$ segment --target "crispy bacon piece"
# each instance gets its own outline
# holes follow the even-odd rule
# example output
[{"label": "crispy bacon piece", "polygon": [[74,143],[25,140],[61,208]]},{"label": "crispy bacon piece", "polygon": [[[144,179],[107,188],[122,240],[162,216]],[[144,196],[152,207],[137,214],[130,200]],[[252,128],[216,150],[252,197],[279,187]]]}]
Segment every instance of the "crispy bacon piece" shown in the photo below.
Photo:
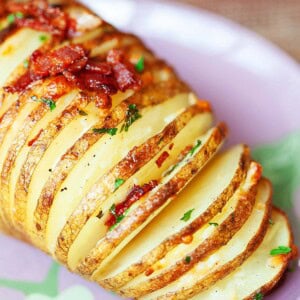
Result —
[{"label": "crispy bacon piece", "polygon": [[106,222],[105,223],[106,226],[110,227],[116,224],[117,220],[117,218],[123,215],[128,208],[129,208],[146,194],[152,190],[158,185],[158,181],[157,180],[153,180],[148,183],[141,186],[135,185],[122,203],[119,204],[115,206],[114,212],[110,212],[109,216]]},{"label": "crispy bacon piece", "polygon": [[61,74],[65,71],[72,73],[78,72],[86,66],[88,59],[88,55],[82,46],[76,45],[68,45],[47,53],[43,53],[38,50],[33,53],[30,60],[30,73],[34,75],[35,78],[43,78],[56,75]]},{"label": "crispy bacon piece", "polygon": [[169,157],[169,153],[166,151],[164,151],[156,161],[156,166],[157,164],[158,168],[160,168],[168,157]]},{"label": "crispy bacon piece", "polygon": [[36,50],[32,55],[29,62],[29,67],[28,71],[24,74],[12,85],[4,88],[8,92],[20,92],[24,90],[30,86],[33,82],[50,76],[54,76],[62,74],[65,72],[71,73],[77,71],[85,67],[88,60],[87,54],[85,50],[81,46],[77,45],[69,45],[47,53],[43,53],[39,50]]},{"label": "crispy bacon piece", "polygon": [[140,78],[135,71],[133,65],[126,61],[125,58],[124,53],[120,50],[112,49],[108,54],[107,58],[107,62],[112,65],[116,80],[117,80],[120,90],[123,91],[127,90],[129,88],[138,89],[141,85],[141,80]]},{"label": "crispy bacon piece", "polygon": [[5,14],[5,1],[4,0],[0,0],[0,17],[3,17]]},{"label": "crispy bacon piece", "polygon": [[43,54],[40,50],[35,51],[30,58],[28,71],[22,76],[11,86],[4,88],[9,92],[21,92],[27,88],[35,81],[52,76],[63,75],[69,84],[77,86],[86,93],[87,96],[94,97],[97,108],[109,108],[111,105],[111,96],[117,93],[119,90],[123,92],[130,88],[137,89],[141,87],[141,81],[140,77],[134,69],[133,65],[126,61],[125,57],[120,50],[111,50],[105,60],[98,58],[88,58],[88,52],[80,45],[68,45]]},{"label": "crispy bacon piece", "polygon": [[12,1],[8,1],[6,5],[6,10],[10,13],[14,13],[21,12],[24,16],[24,18],[17,18],[15,21],[16,26],[21,27],[29,27],[38,30],[48,32],[62,39],[69,36],[72,36],[76,30],[76,22],[72,19],[64,12],[60,8],[56,7],[51,7],[46,0],[32,0],[34,1],[20,2]]}]

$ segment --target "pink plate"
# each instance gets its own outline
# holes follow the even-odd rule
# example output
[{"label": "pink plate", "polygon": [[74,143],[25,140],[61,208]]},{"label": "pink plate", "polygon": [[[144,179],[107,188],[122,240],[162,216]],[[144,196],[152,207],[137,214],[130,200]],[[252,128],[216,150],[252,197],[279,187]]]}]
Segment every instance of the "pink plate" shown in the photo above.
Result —
[{"label": "pink plate", "polygon": [[[168,2],[132,0],[104,0],[98,1],[84,0],[90,7],[119,28],[137,34],[160,56],[175,66],[178,72],[195,90],[201,98],[210,100],[219,119],[227,122],[231,129],[231,143],[244,141],[254,147],[260,146],[254,154],[265,164],[266,171],[273,180],[278,193],[291,185],[291,189],[282,195],[292,194],[290,205],[277,199],[275,194],[276,203],[285,207],[292,218],[297,237],[299,237],[300,211],[300,196],[299,192],[300,182],[300,72],[299,65],[283,52],[259,36],[221,17],[191,7]],[[83,299],[87,300],[100,299],[110,300],[119,298],[53,264],[50,258],[26,245],[0,235],[0,300],[36,300],[51,299],[70,300]],[[268,299],[279,300],[300,300],[300,271],[297,265],[297,270],[287,275],[285,281]],[[279,170],[266,165],[274,157],[274,164],[281,166]],[[279,174],[283,174],[285,170],[285,178],[278,178]],[[272,143],[269,147],[260,145]],[[283,182],[287,177],[288,183]]]}]

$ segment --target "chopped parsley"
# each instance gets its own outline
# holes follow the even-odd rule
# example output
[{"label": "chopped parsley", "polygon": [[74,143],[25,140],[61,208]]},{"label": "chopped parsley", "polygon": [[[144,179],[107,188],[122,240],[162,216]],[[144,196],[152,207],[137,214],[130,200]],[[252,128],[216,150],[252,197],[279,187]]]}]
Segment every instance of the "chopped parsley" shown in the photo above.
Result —
[{"label": "chopped parsley", "polygon": [[116,191],[120,186],[124,184],[125,180],[120,178],[118,178],[115,180],[114,187],[115,187],[114,191]]},{"label": "chopped parsley", "polygon": [[56,108],[56,104],[52,99],[41,97],[40,99],[36,96],[32,96],[31,99],[36,102],[40,102],[46,104],[50,109],[50,111],[52,111]]},{"label": "chopped parsley", "polygon": [[189,153],[191,156],[194,155],[194,154],[199,147],[201,146],[202,142],[199,140],[197,140],[197,142],[195,146],[191,149]]},{"label": "chopped parsley", "polygon": [[44,35],[40,35],[39,38],[40,41],[42,42],[46,42],[48,40],[48,36]]},{"label": "chopped parsley", "polygon": [[137,104],[129,104],[128,107],[126,114],[125,122],[122,126],[121,128],[121,132],[123,131],[127,132],[130,126],[137,120],[142,117],[136,105]]},{"label": "chopped parsley", "polygon": [[179,165],[179,163],[178,163],[174,165],[165,173],[165,176],[167,176],[171,174]]},{"label": "chopped parsley", "polygon": [[116,212],[116,208],[115,204],[113,204],[110,209],[111,210],[109,210],[112,215],[115,216],[116,222],[116,223],[109,228],[109,231],[111,231],[116,228],[119,224],[127,215],[129,211],[129,209],[128,209],[121,215],[117,216]]},{"label": "chopped parsley", "polygon": [[210,222],[209,221],[209,225],[217,227],[218,226],[220,225],[218,223]]},{"label": "chopped parsley", "polygon": [[257,293],[254,298],[254,300],[262,300],[263,298],[263,294],[261,293]]},{"label": "chopped parsley", "polygon": [[80,116],[87,116],[88,115],[84,110],[80,110],[78,111]]},{"label": "chopped parsley", "polygon": [[271,219],[269,219],[269,223],[270,225],[274,225],[274,221]]},{"label": "chopped parsley", "polygon": [[188,264],[191,262],[191,257],[190,256],[186,256],[185,259],[185,263]]},{"label": "chopped parsley", "polygon": [[274,256],[283,254],[287,254],[291,252],[293,250],[289,247],[284,246],[280,246],[277,248],[273,249],[270,251],[270,255]]},{"label": "chopped parsley", "polygon": [[115,128],[94,128],[93,131],[95,133],[101,134],[106,133],[111,134],[109,135],[113,136],[117,134],[117,130],[119,129]]},{"label": "chopped parsley", "polygon": [[145,67],[145,60],[144,56],[141,56],[137,63],[136,62],[135,68],[137,72],[142,73],[144,71]]},{"label": "chopped parsley", "polygon": [[10,14],[7,16],[7,20],[8,24],[13,24],[15,22],[16,18],[18,19],[22,19],[24,16],[22,12],[17,12],[14,14]]},{"label": "chopped parsley", "polygon": [[190,210],[185,213],[184,214],[182,218],[179,220],[185,221],[183,222],[188,222],[186,221],[190,220],[192,214],[195,209],[192,209]]},{"label": "chopped parsley", "polygon": [[23,61],[23,66],[27,69],[29,66],[29,60],[27,59]]}]

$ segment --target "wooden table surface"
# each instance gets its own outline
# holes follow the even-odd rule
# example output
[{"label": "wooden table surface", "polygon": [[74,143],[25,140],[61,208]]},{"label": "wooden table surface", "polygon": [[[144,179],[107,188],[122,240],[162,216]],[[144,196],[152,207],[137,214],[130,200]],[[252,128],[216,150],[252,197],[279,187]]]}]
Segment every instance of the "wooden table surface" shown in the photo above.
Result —
[{"label": "wooden table surface", "polygon": [[181,2],[188,3],[200,8],[205,9],[224,16],[237,22],[253,30],[267,38],[279,46],[300,62],[300,0],[175,0]]}]

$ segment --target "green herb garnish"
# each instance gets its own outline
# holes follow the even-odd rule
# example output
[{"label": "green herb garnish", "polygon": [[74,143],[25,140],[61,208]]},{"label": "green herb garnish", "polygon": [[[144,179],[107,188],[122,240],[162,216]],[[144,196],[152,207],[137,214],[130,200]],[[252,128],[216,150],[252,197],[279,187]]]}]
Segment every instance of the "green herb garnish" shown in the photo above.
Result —
[{"label": "green herb garnish", "polygon": [[14,14],[10,14],[7,16],[7,20],[8,24],[13,24],[15,22],[16,18],[18,19],[22,19],[24,16],[22,12],[17,12]]},{"label": "green herb garnish", "polygon": [[261,293],[257,293],[254,298],[254,300],[262,300],[263,298],[263,294]]},{"label": "green herb garnish", "polygon": [[83,110],[79,110],[79,115],[82,116],[87,116],[88,114]]},{"label": "green herb garnish", "polygon": [[115,216],[116,220],[116,223],[109,228],[109,231],[111,231],[116,228],[123,219],[128,215],[129,209],[126,210],[122,215],[118,216],[117,215],[115,210],[116,208],[115,204],[114,203],[110,209],[110,213]]},{"label": "green herb garnish", "polygon": [[9,24],[13,24],[15,21],[15,15],[13,14],[9,14],[7,17],[7,21]]},{"label": "green herb garnish", "polygon": [[113,136],[117,134],[117,130],[119,129],[115,128],[94,128],[93,131],[95,133],[101,134],[106,133],[111,134],[109,135]]},{"label": "green herb garnish", "polygon": [[52,99],[41,97],[40,99],[36,96],[32,96],[31,99],[36,102],[40,102],[46,104],[50,109],[50,111],[52,111],[56,108],[56,104]]},{"label": "green herb garnish", "polygon": [[48,36],[44,35],[40,35],[39,38],[40,41],[42,42],[46,42],[48,40]]},{"label": "green herb garnish", "polygon": [[195,146],[190,150],[189,154],[192,156],[201,145],[203,143],[199,140],[197,140],[197,142]]},{"label": "green herb garnish", "polygon": [[269,223],[270,225],[274,225],[275,224],[273,220],[271,219],[269,219]]},{"label": "green herb garnish", "polygon": [[116,210],[116,205],[114,204],[110,207],[109,212],[116,217],[116,213],[115,208]]},{"label": "green herb garnish", "polygon": [[187,222],[191,217],[192,213],[195,209],[192,209],[190,210],[185,213],[184,214],[182,218],[179,220],[185,221],[183,222]]},{"label": "green herb garnish", "polygon": [[137,120],[142,117],[139,112],[138,108],[137,108],[136,104],[131,104],[127,106],[129,107],[128,108],[126,114],[125,122],[122,126],[121,128],[121,132],[123,131],[127,132],[130,126]]},{"label": "green herb garnish", "polygon": [[27,69],[29,66],[29,60],[27,59],[23,61],[23,66]]},{"label": "green herb garnish", "polygon": [[280,246],[277,248],[273,249],[270,251],[270,255],[274,256],[283,254],[287,254],[291,252],[293,250],[289,247],[284,246]]},{"label": "green herb garnish", "polygon": [[185,263],[188,264],[191,262],[191,257],[190,256],[186,256],[185,259]]},{"label": "green herb garnish", "polygon": [[115,180],[114,187],[115,187],[114,191],[116,191],[120,186],[124,184],[125,180],[120,178],[118,178]]},{"label": "green herb garnish", "polygon": [[135,68],[137,72],[142,73],[144,71],[145,67],[145,60],[144,56],[141,56],[137,63],[136,62]]},{"label": "green herb garnish", "polygon": [[15,15],[18,19],[20,19],[24,18],[24,14],[21,12],[16,12]]},{"label": "green herb garnish", "polygon": [[173,165],[170,170],[165,173],[165,176],[167,176],[171,174],[179,165],[179,163],[178,163],[174,165]]},{"label": "green herb garnish", "polygon": [[220,225],[218,223],[210,222],[209,221],[209,225],[217,227],[218,226]]}]

